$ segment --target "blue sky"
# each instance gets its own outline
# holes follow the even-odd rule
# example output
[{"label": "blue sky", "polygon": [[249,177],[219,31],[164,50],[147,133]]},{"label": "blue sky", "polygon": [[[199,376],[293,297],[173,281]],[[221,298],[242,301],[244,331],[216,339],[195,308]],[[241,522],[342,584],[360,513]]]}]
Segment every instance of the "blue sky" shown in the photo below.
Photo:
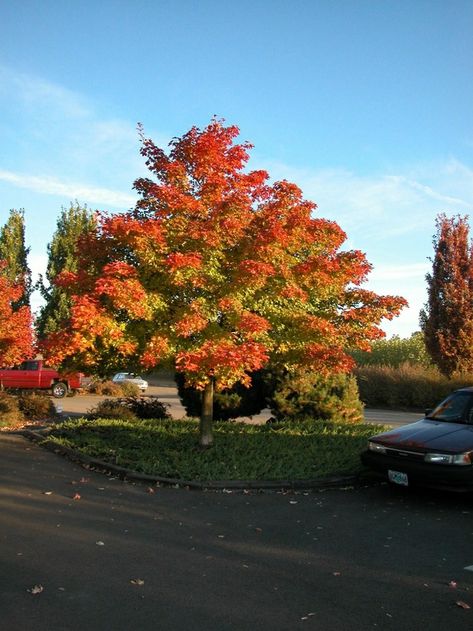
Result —
[{"label": "blue sky", "polygon": [[37,272],[46,266],[46,245],[52,237],[60,209],[76,199],[94,209],[120,211],[134,206],[133,180],[144,173],[135,124],[143,122],[146,133],[162,146],[194,125],[205,126],[214,114],[241,128],[241,139],[254,143],[250,167],[267,169],[274,179],[286,178],[297,183],[318,206],[319,215],[337,221],[347,233],[346,247],[363,250],[374,267],[368,286],[378,292],[405,295],[411,306],[403,315],[384,327],[388,335],[406,336],[418,328],[418,313],[426,297],[425,273],[429,270],[436,214],[470,214],[473,206],[473,0],[293,0],[133,0],[80,1],[25,0],[0,4],[0,225],[7,220],[10,208],[25,208],[31,267]]}]

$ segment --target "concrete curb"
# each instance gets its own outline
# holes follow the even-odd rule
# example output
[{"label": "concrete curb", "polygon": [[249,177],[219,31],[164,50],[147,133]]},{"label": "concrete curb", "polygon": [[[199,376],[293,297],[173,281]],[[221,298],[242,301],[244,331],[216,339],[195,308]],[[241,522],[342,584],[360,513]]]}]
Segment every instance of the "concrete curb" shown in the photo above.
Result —
[{"label": "concrete curb", "polygon": [[51,430],[47,428],[39,431],[24,429],[17,433],[39,444],[50,451],[65,456],[74,462],[105,472],[114,474],[124,480],[136,481],[151,484],[186,488],[200,490],[301,490],[339,488],[363,483],[362,476],[358,475],[342,475],[310,480],[226,480],[200,481],[169,478],[145,474],[87,456],[67,447],[58,445],[47,441],[47,437]]}]

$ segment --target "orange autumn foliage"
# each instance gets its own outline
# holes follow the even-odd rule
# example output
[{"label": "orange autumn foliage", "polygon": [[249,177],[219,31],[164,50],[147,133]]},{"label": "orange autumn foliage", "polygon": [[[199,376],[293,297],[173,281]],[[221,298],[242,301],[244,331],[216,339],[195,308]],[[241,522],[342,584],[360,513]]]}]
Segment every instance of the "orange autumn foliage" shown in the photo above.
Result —
[{"label": "orange autumn foliage", "polygon": [[406,303],[401,297],[380,296],[360,288],[372,268],[361,251],[341,251],[346,235],[336,223],[315,216],[316,204],[304,199],[298,185],[285,181],[270,183],[266,171],[245,171],[251,147],[249,143],[236,144],[239,129],[215,119],[204,129],[195,128],[171,141],[168,153],[144,136],[141,127],[142,153],[152,177],[138,179],[134,185],[140,197],[134,210],[125,213],[99,216],[96,234],[86,236],[81,243],[81,261],[78,273],[57,280],[70,287],[74,306],[63,337],[50,338],[45,347],[49,357],[86,369],[100,364],[104,373],[120,367],[125,359],[148,368],[172,361],[190,384],[203,389],[212,379],[218,388],[226,388],[238,381],[249,384],[248,374],[272,361],[290,369],[302,367],[319,372],[345,371],[350,368],[349,348],[363,348],[382,334],[379,325],[382,319],[395,317]]},{"label": "orange autumn foliage", "polygon": [[10,367],[16,365],[29,358],[33,355],[33,335],[31,310],[29,306],[22,306],[15,309],[13,305],[20,299],[24,292],[24,286],[20,283],[12,283],[4,272],[6,265],[5,261],[0,261],[0,367]]}]

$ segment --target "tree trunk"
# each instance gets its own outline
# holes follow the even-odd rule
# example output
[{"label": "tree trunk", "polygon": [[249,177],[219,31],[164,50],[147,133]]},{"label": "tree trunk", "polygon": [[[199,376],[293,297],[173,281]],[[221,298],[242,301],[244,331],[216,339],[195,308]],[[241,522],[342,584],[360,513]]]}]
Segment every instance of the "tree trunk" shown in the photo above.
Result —
[{"label": "tree trunk", "polygon": [[206,448],[213,445],[213,405],[214,383],[213,377],[211,378],[206,385],[203,394],[200,424],[200,439],[199,443],[201,447]]}]

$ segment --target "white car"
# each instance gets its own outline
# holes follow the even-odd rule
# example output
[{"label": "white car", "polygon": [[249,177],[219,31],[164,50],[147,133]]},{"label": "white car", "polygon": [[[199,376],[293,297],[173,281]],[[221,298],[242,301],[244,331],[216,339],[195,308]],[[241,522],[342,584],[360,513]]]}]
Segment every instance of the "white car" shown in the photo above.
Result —
[{"label": "white car", "polygon": [[122,383],[126,382],[136,384],[143,394],[147,390],[148,386],[148,382],[139,376],[134,373],[125,372],[121,372],[114,375],[112,381],[116,383]]}]

